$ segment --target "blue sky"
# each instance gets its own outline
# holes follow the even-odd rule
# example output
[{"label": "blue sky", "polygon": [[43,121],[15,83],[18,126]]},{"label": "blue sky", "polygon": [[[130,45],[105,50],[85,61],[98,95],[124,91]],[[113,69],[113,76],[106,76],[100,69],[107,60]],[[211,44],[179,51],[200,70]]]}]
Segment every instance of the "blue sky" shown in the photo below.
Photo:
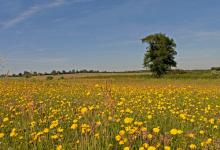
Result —
[{"label": "blue sky", "polygon": [[146,45],[141,43],[140,39],[147,35],[160,32],[165,33],[176,41],[178,54],[176,58],[178,64],[178,68],[189,69],[205,69],[214,66],[220,66],[220,2],[219,0],[27,0],[0,0],[0,58],[3,62],[0,72],[3,72],[8,70],[12,73],[22,72],[25,70],[33,71],[48,72],[54,69],[61,70],[79,69],[114,70],[134,70],[143,69],[142,63]]}]

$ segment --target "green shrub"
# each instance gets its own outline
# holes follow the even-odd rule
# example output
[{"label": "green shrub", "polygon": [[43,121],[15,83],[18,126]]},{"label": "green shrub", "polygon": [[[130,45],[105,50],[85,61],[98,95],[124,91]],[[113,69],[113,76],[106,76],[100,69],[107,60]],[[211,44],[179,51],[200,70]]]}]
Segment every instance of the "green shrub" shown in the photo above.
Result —
[{"label": "green shrub", "polygon": [[45,79],[49,80],[53,80],[54,77],[52,76],[47,76],[47,78]]}]

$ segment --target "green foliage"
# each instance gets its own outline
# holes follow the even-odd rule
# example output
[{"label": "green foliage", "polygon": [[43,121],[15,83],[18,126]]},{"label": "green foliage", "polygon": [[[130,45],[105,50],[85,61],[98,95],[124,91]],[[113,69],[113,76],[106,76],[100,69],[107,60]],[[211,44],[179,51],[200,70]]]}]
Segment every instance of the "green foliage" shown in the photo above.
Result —
[{"label": "green foliage", "polygon": [[53,80],[53,76],[47,76],[47,78],[45,79],[49,80]]},{"label": "green foliage", "polygon": [[24,71],[23,76],[26,78],[31,78],[32,76],[32,74],[30,72],[26,71]]},{"label": "green foliage", "polygon": [[220,67],[212,67],[211,70],[213,70],[220,71]]},{"label": "green foliage", "polygon": [[144,57],[144,62],[143,64],[145,68],[149,68],[153,73],[155,76],[159,77],[166,73],[167,71],[171,69],[171,67],[176,67],[176,63],[174,59],[174,56],[178,53],[175,51],[176,45],[176,44],[173,39],[170,38],[164,34],[160,33],[156,33],[158,34],[153,34],[146,37],[142,39],[143,44],[144,43],[148,43],[149,45],[147,48],[147,50]]}]

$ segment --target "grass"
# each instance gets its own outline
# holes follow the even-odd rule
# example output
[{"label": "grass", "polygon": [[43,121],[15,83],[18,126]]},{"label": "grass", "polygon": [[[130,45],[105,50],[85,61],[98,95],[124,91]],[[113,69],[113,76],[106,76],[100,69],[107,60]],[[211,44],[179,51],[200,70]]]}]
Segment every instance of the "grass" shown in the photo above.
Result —
[{"label": "grass", "polygon": [[[0,149],[20,149],[24,150],[29,149],[86,149],[90,150],[105,149],[165,149],[220,149],[220,88],[220,79],[216,78],[195,78],[193,73],[186,73],[179,78],[175,75],[169,74],[161,79],[156,79],[149,77],[144,73],[137,74],[137,73],[102,74],[72,75],[66,76],[60,81],[58,76],[52,80],[46,80],[45,77],[25,79],[23,78],[18,78],[0,79]],[[204,74],[210,74],[205,71]]]}]

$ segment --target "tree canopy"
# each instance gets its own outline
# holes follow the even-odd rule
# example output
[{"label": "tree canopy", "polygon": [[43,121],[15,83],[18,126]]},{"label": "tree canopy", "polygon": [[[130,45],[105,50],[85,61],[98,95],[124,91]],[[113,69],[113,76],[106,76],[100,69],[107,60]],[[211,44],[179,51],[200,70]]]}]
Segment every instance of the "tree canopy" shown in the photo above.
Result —
[{"label": "tree canopy", "polygon": [[176,67],[176,63],[177,64],[174,57],[177,53],[175,49],[176,48],[176,44],[175,41],[164,34],[160,33],[155,33],[157,34],[152,34],[142,39],[143,44],[144,43],[148,43],[149,46],[146,48],[147,50],[144,57],[144,62],[143,64],[145,68],[149,68],[153,73],[155,75],[158,77],[159,77],[162,75],[168,73],[166,72],[172,68],[170,67]]}]

